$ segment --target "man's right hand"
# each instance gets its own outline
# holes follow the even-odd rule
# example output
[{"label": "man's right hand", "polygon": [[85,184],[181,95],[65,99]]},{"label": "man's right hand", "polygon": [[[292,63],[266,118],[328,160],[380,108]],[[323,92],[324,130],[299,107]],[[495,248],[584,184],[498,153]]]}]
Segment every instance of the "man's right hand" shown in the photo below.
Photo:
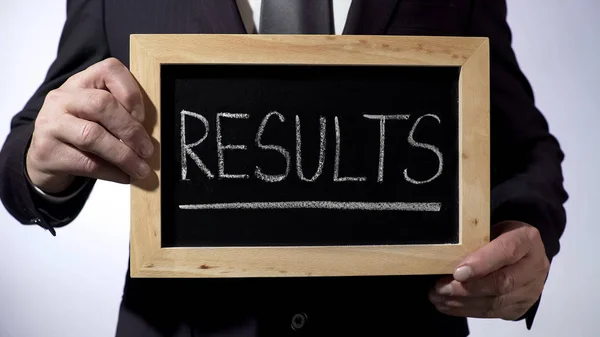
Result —
[{"label": "man's right hand", "polygon": [[116,59],[112,58],[98,63],[71,77],[59,88],[49,92],[36,120],[31,144],[26,157],[26,169],[32,183],[42,190],[49,193],[57,193],[66,189],[76,176],[82,176],[121,183],[126,183],[146,177],[151,170],[145,159],[151,156],[154,149],[150,138],[142,124],[144,117],[144,108],[141,92],[136,82],[126,67]]}]

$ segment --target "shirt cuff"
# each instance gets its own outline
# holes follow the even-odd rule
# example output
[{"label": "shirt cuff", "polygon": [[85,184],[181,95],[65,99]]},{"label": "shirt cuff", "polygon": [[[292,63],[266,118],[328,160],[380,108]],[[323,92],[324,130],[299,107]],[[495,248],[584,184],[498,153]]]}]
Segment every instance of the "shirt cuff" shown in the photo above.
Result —
[{"label": "shirt cuff", "polygon": [[51,194],[46,192],[42,190],[33,183],[30,178],[26,170],[25,170],[24,174],[26,178],[28,183],[36,193],[42,198],[47,201],[57,204],[64,203],[70,200],[76,196],[86,187],[90,180],[82,177],[79,177],[75,179],[69,188],[63,192],[59,194]]}]

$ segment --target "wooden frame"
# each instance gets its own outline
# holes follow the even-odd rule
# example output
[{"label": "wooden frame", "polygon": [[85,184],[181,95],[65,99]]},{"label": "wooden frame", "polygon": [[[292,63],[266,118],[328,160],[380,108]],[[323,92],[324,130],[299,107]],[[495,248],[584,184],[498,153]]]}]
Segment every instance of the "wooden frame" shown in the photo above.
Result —
[{"label": "wooden frame", "polygon": [[[145,126],[155,140],[160,144],[160,65],[171,63],[288,64],[337,64],[457,66],[461,68],[459,82],[459,198],[460,202],[459,221],[460,235],[458,244],[436,245],[306,247],[161,248],[161,230],[160,165],[154,165],[156,175],[131,185],[131,242],[130,269],[132,277],[258,277],[447,274],[451,273],[463,257],[489,241],[489,103],[489,43],[487,38],[463,37],[384,36],[254,35],[131,35],[131,71],[144,92],[147,114]],[[156,151],[151,163],[156,164],[160,161],[160,151]]]}]

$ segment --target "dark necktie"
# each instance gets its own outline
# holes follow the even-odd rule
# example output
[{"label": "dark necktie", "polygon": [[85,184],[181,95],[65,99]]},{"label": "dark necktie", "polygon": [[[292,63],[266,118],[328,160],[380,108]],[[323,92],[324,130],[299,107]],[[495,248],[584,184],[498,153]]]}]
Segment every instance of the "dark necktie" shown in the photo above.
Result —
[{"label": "dark necktie", "polygon": [[333,13],[331,0],[262,0],[259,29],[261,34],[333,34]]}]

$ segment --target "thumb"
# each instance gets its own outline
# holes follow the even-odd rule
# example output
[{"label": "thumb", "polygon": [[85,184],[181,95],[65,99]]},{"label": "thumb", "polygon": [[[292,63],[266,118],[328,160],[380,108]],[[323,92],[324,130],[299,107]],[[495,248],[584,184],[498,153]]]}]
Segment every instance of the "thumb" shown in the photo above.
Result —
[{"label": "thumb", "polygon": [[464,282],[470,279],[483,277],[505,266],[510,265],[515,263],[528,254],[531,248],[529,237],[527,233],[527,228],[522,227],[509,230],[475,252],[465,258],[456,269],[453,275],[455,280],[460,282]]}]

